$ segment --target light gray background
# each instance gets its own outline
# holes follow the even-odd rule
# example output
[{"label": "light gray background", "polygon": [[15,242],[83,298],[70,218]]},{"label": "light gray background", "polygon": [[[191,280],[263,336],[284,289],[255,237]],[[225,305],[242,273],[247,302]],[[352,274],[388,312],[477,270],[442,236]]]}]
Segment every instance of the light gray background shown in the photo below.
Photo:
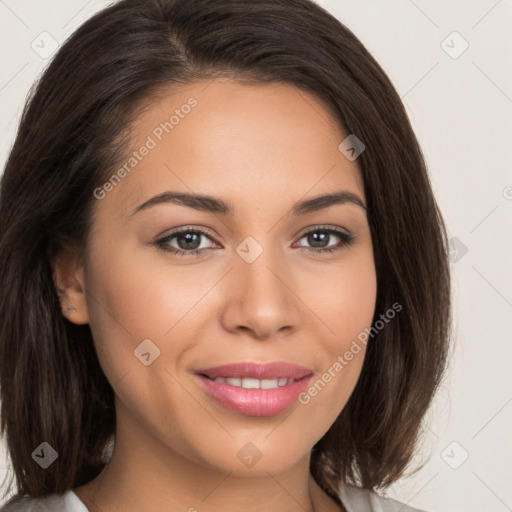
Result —
[{"label": "light gray background", "polygon": [[[427,159],[435,191],[452,237],[456,237],[452,266],[454,282],[454,350],[450,369],[430,414],[418,460],[427,462],[421,471],[389,489],[389,495],[432,512],[503,512],[512,510],[512,496],[510,459],[512,454],[512,381],[510,377],[511,349],[512,277],[510,262],[512,243],[512,183],[510,146],[512,141],[512,0],[398,0],[385,2],[377,0],[324,0],[318,2],[346,24],[362,41],[386,71],[402,97]],[[51,50],[51,37],[60,43],[86,19],[110,1],[63,0],[29,1],[0,0],[1,69],[0,74],[0,155],[3,163],[13,142],[21,109],[30,86],[48,62],[30,47],[39,47],[39,53]],[[9,469],[5,454],[0,460],[0,479]]]}]

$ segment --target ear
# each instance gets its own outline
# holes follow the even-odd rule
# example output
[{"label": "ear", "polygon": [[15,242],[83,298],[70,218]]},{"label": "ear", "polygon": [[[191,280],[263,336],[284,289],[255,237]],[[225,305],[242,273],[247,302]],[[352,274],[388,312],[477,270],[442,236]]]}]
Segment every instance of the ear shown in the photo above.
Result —
[{"label": "ear", "polygon": [[53,271],[53,281],[60,299],[62,313],[70,322],[81,325],[89,323],[88,311],[86,299],[84,275],[84,267],[80,260],[78,253],[70,250],[65,249],[59,251],[52,259],[51,264]]}]

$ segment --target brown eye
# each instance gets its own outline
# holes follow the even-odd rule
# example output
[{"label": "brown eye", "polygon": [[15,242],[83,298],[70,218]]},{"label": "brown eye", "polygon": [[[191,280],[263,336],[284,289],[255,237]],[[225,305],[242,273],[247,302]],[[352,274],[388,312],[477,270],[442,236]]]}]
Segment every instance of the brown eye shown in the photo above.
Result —
[{"label": "brown eye", "polygon": [[[201,247],[204,238],[212,239],[208,233],[198,228],[185,228],[173,232],[158,240],[154,244],[160,249],[164,251],[182,256],[199,255],[209,247]],[[170,242],[175,240],[176,245],[172,245]]]},{"label": "brown eye", "polygon": [[[329,228],[317,228],[307,232],[302,235],[301,240],[305,238],[310,247],[303,248],[310,252],[329,252],[343,248],[351,244],[355,238],[355,236],[346,232],[337,229]],[[329,246],[333,236],[338,238],[340,241],[335,245]]]}]

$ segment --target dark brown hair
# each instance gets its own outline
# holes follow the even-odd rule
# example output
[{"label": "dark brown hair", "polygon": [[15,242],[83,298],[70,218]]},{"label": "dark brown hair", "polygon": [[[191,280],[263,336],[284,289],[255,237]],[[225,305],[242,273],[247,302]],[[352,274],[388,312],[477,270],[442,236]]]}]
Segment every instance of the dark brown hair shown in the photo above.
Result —
[{"label": "dark brown hair", "polygon": [[[17,496],[38,497],[75,488],[93,479],[104,467],[100,454],[116,428],[113,391],[99,364],[88,325],[76,325],[64,319],[52,278],[51,260],[59,247],[85,248],[92,224],[93,191],[107,180],[127,149],[131,127],[143,107],[162,94],[171,94],[173,86],[225,76],[254,83],[277,82],[289,83],[319,98],[347,133],[356,135],[367,147],[357,161],[363,175],[378,283],[374,322],[397,301],[403,310],[370,340],[360,379],[344,410],[312,451],[311,472],[322,488],[334,498],[342,481],[370,489],[385,488],[405,473],[416,445],[422,421],[443,374],[448,347],[450,318],[449,271],[445,228],[432,192],[422,153],[399,97],[385,73],[353,33],[321,7],[308,0],[122,0],[92,16],[68,38],[31,91],[0,183],[0,349],[1,433],[5,436],[17,486]],[[59,458],[47,469],[42,469],[30,455],[43,440],[59,450]]]}]

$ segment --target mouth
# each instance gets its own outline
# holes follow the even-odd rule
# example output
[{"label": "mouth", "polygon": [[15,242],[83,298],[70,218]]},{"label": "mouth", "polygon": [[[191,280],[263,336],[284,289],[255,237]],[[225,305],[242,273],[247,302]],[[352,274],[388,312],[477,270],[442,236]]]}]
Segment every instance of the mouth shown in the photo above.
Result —
[{"label": "mouth", "polygon": [[276,379],[257,379],[246,377],[241,378],[217,377],[213,379],[204,374],[203,376],[218,383],[226,383],[232,386],[241,387],[245,389],[274,389],[292,384],[296,379],[283,377]]},{"label": "mouth", "polygon": [[312,370],[308,368],[278,361],[273,363],[261,364],[246,362],[220,366],[196,371],[196,376],[207,395],[229,410],[248,416],[272,416],[283,412],[296,402],[298,396],[306,387],[313,374]]}]

